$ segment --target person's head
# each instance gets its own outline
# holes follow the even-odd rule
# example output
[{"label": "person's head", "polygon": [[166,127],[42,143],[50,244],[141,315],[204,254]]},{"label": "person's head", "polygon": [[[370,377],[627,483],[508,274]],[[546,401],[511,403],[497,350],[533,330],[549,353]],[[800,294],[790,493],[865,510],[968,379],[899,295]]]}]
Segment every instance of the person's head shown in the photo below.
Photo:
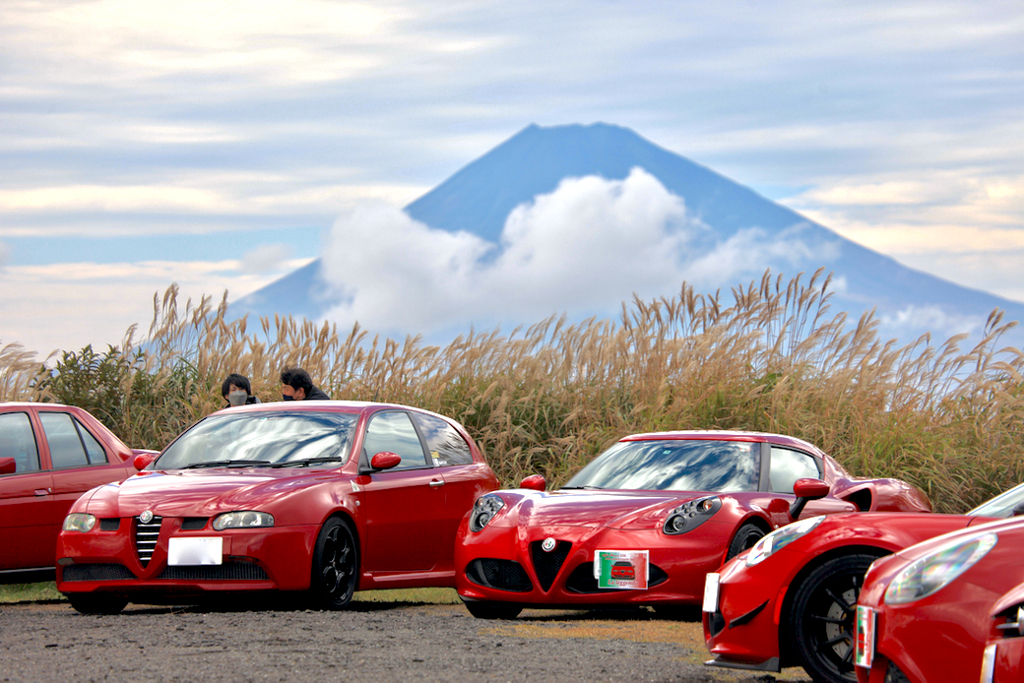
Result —
[{"label": "person's head", "polygon": [[313,384],[310,376],[305,370],[298,368],[286,369],[281,373],[282,391],[282,396],[283,400],[303,400],[311,394],[313,388]]},{"label": "person's head", "polygon": [[244,405],[251,394],[251,384],[247,378],[237,373],[232,373],[222,382],[222,395],[231,406]]}]

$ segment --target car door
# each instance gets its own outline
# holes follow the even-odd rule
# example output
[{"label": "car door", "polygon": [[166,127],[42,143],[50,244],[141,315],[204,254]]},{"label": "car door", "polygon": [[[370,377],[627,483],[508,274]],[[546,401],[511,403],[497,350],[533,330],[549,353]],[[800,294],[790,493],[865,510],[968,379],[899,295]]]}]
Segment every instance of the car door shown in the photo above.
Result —
[{"label": "car door", "polygon": [[[789,494],[790,499],[795,499],[793,493],[795,482],[801,478],[813,478],[820,479],[822,475],[822,465],[819,458],[801,451],[772,445],[770,451],[769,489],[776,493]],[[819,515],[858,511],[854,504],[828,496],[820,499],[809,501],[799,517],[807,518]]]},{"label": "car door", "polygon": [[0,476],[0,571],[53,567],[56,531],[50,532],[54,517],[59,515],[52,491],[53,483],[51,474],[42,467],[40,452],[29,411],[0,412],[0,458],[14,458],[16,465],[15,473]]},{"label": "car door", "polygon": [[[376,575],[398,572],[432,571],[446,543],[452,542],[444,532],[446,516],[444,478],[434,469],[408,413],[401,410],[383,410],[370,417],[363,439],[361,453],[363,473],[370,473],[364,480],[360,509],[366,523],[365,555],[362,561],[363,569]],[[378,452],[397,453],[403,460],[394,468],[378,471],[369,471],[370,459]]]}]

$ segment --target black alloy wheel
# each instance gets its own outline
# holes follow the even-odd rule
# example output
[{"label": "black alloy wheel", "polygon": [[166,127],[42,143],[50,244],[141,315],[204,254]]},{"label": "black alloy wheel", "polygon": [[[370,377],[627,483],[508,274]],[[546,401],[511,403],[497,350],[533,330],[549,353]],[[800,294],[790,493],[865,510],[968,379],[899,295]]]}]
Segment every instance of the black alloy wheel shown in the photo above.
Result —
[{"label": "black alloy wheel", "polygon": [[752,523],[746,523],[737,531],[730,544],[726,558],[727,561],[744,551],[752,547],[767,534],[760,526]]},{"label": "black alloy wheel", "polygon": [[503,620],[511,620],[516,618],[522,610],[522,606],[506,603],[482,601],[467,601],[464,604],[473,616],[480,619]]},{"label": "black alloy wheel", "polygon": [[333,516],[325,522],[318,536],[313,556],[310,593],[314,603],[323,609],[336,610],[344,609],[350,602],[358,583],[358,546],[350,526],[346,521]]},{"label": "black alloy wheel", "polygon": [[815,569],[802,581],[796,590],[788,614],[788,630],[792,639],[792,648],[807,673],[818,683],[849,683],[857,681],[853,663],[854,645],[854,624],[856,605],[863,583],[864,576],[876,556],[864,554],[852,554],[833,558]]},{"label": "black alloy wheel", "polygon": [[75,610],[83,614],[102,615],[112,615],[120,613],[128,603],[128,599],[110,595],[98,594],[80,594],[78,595],[69,595],[68,598],[71,605]]}]

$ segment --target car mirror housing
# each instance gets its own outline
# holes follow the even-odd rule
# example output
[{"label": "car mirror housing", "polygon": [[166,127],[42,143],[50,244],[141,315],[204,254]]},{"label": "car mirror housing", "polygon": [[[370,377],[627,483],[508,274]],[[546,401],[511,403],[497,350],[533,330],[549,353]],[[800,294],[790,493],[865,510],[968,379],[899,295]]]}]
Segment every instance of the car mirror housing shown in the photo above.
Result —
[{"label": "car mirror housing", "polygon": [[3,458],[0,458],[0,475],[11,474],[16,472],[16,462],[14,458],[10,457]]},{"label": "car mirror housing", "polygon": [[140,454],[135,457],[133,461],[133,465],[135,469],[140,471],[146,468],[150,464],[154,461],[155,457],[148,455]]},{"label": "car mirror housing", "polygon": [[393,468],[400,464],[402,458],[395,453],[383,451],[376,454],[371,458],[370,466],[375,470],[381,470]]},{"label": "car mirror housing", "polygon": [[520,488],[533,490],[541,492],[546,491],[546,480],[541,474],[535,474],[525,477],[520,483]]},{"label": "car mirror housing", "polygon": [[807,502],[825,497],[830,493],[830,486],[825,482],[819,479],[809,478],[801,478],[796,481],[794,485],[794,492],[796,499],[790,508],[790,517],[794,520],[798,518]]}]

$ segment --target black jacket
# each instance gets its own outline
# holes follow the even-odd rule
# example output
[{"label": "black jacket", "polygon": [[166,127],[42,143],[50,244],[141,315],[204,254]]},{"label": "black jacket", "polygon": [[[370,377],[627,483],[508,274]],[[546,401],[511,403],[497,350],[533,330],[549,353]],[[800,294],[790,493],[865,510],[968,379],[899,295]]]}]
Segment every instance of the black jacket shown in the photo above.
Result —
[{"label": "black jacket", "polygon": [[320,389],[314,386],[308,394],[303,400],[330,400],[329,396],[324,392]]}]

